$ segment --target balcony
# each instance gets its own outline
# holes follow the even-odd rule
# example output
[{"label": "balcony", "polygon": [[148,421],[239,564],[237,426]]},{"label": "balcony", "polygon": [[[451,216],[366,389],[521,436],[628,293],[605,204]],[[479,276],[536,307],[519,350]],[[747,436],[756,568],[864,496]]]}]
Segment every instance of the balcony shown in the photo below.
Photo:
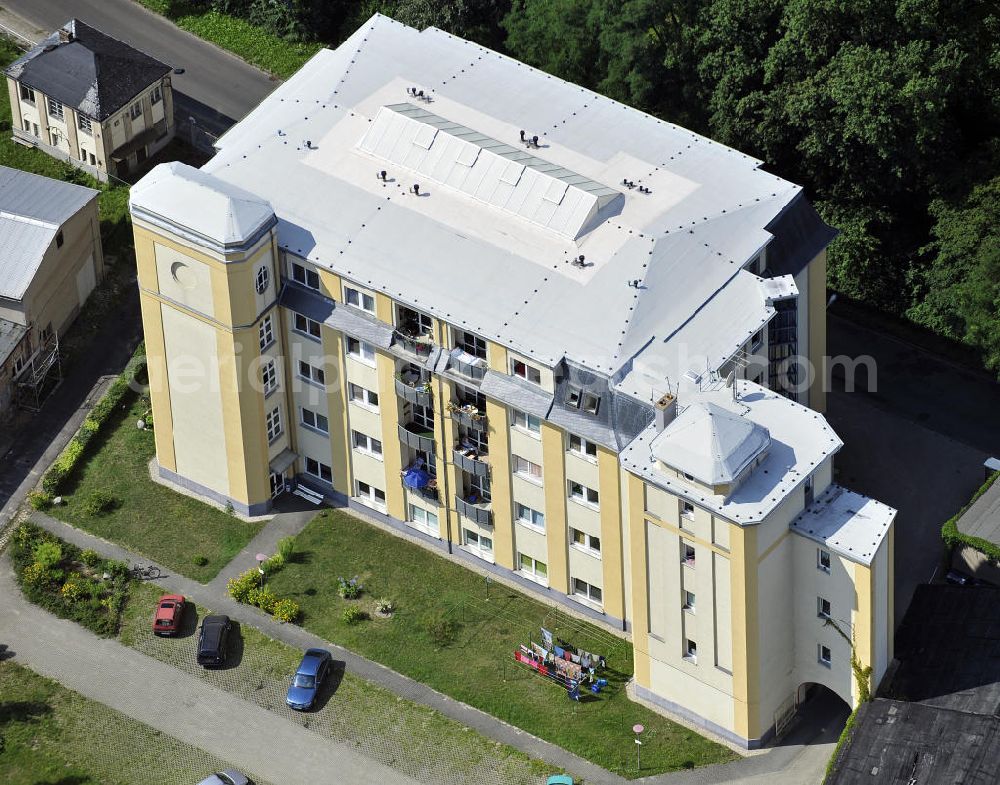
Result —
[{"label": "balcony", "polygon": [[418,376],[411,376],[402,373],[395,378],[395,390],[397,395],[405,401],[425,407],[432,407],[433,401],[430,379],[423,379]]},{"label": "balcony", "polygon": [[[486,501],[474,502],[467,501],[460,496],[456,494],[455,501],[458,512],[481,526],[492,527],[492,516],[491,503]],[[470,499],[477,498],[474,494],[469,496]]]},{"label": "balcony", "polygon": [[480,453],[464,448],[456,447],[453,451],[453,462],[457,467],[474,476],[488,477],[490,473],[490,466],[488,462],[488,456],[484,453]]},{"label": "balcony", "polygon": [[398,425],[398,433],[400,441],[405,445],[414,449],[430,453],[434,453],[434,435],[433,430],[415,422]]},{"label": "balcony", "polygon": [[485,360],[457,348],[450,351],[448,362],[448,369],[453,371],[465,378],[479,383],[484,377],[487,369]]},{"label": "balcony", "polygon": [[474,428],[478,430],[485,430],[488,423],[486,415],[482,412],[473,404],[458,404],[451,401],[447,406],[453,420],[468,428]]},{"label": "balcony", "polygon": [[425,334],[410,334],[410,332],[401,328],[394,331],[393,336],[393,345],[401,349],[422,362],[427,360],[433,352],[435,345],[429,336]]}]

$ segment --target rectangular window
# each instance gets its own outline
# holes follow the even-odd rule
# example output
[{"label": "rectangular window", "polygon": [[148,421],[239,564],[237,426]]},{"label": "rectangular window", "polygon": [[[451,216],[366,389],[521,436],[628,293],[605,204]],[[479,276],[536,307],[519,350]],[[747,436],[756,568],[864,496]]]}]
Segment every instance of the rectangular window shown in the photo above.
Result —
[{"label": "rectangular window", "polygon": [[532,383],[537,385],[541,385],[541,374],[539,369],[522,361],[516,360],[511,360],[511,373]]},{"label": "rectangular window", "polygon": [[570,434],[569,437],[569,451],[573,452],[582,457],[593,460],[597,458],[597,445],[578,436]]},{"label": "rectangular window", "polygon": [[321,335],[321,329],[319,323],[303,315],[295,313],[294,316],[294,330],[299,333],[314,339],[320,339]]},{"label": "rectangular window", "polygon": [[694,567],[695,565],[695,550],[694,546],[685,542],[681,542],[681,561],[685,566]]},{"label": "rectangular window", "polygon": [[280,407],[276,407],[266,414],[266,430],[269,443],[274,441],[282,434],[282,428],[280,411]]},{"label": "rectangular window", "polygon": [[438,523],[438,516],[434,513],[430,512],[419,506],[411,504],[409,508],[410,517],[410,521],[425,529],[429,530],[434,536],[438,536],[439,532]]},{"label": "rectangular window", "polygon": [[274,342],[272,318],[271,315],[266,315],[260,323],[259,332],[259,346],[262,352]]},{"label": "rectangular window", "polygon": [[433,408],[429,406],[423,406],[419,404],[411,404],[411,421],[430,431],[434,431],[434,425]]},{"label": "rectangular window", "polygon": [[695,662],[697,661],[697,645],[695,641],[690,639],[685,639],[685,658]]},{"label": "rectangular window", "polygon": [[817,549],[817,568],[829,574],[831,570],[831,556],[829,551],[822,549]]},{"label": "rectangular window", "polygon": [[694,593],[686,590],[683,593],[683,609],[687,611],[695,612],[696,598]]},{"label": "rectangular window", "polygon": [[263,389],[265,396],[270,395],[277,387],[277,377],[275,364],[274,360],[269,360],[262,366],[262,377]]},{"label": "rectangular window", "polygon": [[356,450],[367,454],[380,460],[382,459],[382,443],[381,441],[358,431],[352,431],[353,445]]},{"label": "rectangular window", "polygon": [[487,359],[487,348],[486,341],[482,338],[472,333],[464,331],[459,331],[456,336],[456,345],[469,354],[482,359]]},{"label": "rectangular window", "polygon": [[344,291],[344,298],[346,303],[374,315],[376,310],[374,296],[360,291],[354,288],[345,286]]},{"label": "rectangular window", "polygon": [[818,646],[818,660],[822,665],[830,666],[832,662],[832,656],[830,648],[824,645],[820,644]]},{"label": "rectangular window", "polygon": [[310,475],[332,484],[332,470],[330,466],[315,459],[307,457],[305,461],[305,472]]},{"label": "rectangular window", "polygon": [[573,580],[573,594],[577,597],[599,605],[603,603],[602,591],[601,589],[575,577]]},{"label": "rectangular window", "polygon": [[64,120],[64,109],[63,104],[49,97],[48,102],[48,112],[51,117],[61,120]]},{"label": "rectangular window", "polygon": [[531,480],[538,482],[542,482],[542,467],[517,455],[513,455],[513,465],[514,473]]},{"label": "rectangular window", "polygon": [[92,124],[91,120],[83,115],[77,114],[78,129],[87,134],[92,134]]},{"label": "rectangular window", "polygon": [[62,137],[58,129],[52,128],[50,130],[51,137],[51,141],[53,146],[60,146]]},{"label": "rectangular window", "polygon": [[142,113],[142,109],[141,100],[135,102],[130,108],[130,118],[135,121]]},{"label": "rectangular window", "polygon": [[819,617],[827,619],[831,617],[831,605],[830,601],[821,597],[817,597],[817,611]]},{"label": "rectangular window", "polygon": [[23,123],[25,132],[31,133],[32,129],[32,124],[29,120],[25,119],[24,119]]},{"label": "rectangular window", "polygon": [[570,498],[576,501],[594,506],[599,505],[599,495],[598,491],[587,487],[575,481],[569,481],[569,494]]},{"label": "rectangular window", "polygon": [[491,538],[469,529],[463,529],[463,538],[465,546],[474,553],[482,558],[492,560],[493,548],[493,542]]},{"label": "rectangular window", "polygon": [[600,397],[592,393],[584,391],[582,398],[582,410],[593,415],[597,415],[600,405]]},{"label": "rectangular window", "polygon": [[693,520],[695,516],[695,506],[691,503],[686,501],[682,501],[681,506],[681,516],[686,519]]},{"label": "rectangular window", "polygon": [[601,542],[599,537],[589,534],[571,527],[570,532],[572,544],[576,547],[599,555],[601,548]]},{"label": "rectangular window", "polygon": [[515,507],[517,521],[528,526],[544,531],[545,525],[544,514],[533,509],[523,504],[517,503]]},{"label": "rectangular window", "polygon": [[161,87],[158,85],[152,89],[151,96],[151,104],[154,105],[158,103],[162,100],[162,96]]},{"label": "rectangular window", "polygon": [[521,573],[539,582],[547,583],[547,564],[541,561],[522,553],[519,553],[519,568]]},{"label": "rectangular window", "polygon": [[298,373],[299,377],[311,382],[321,385],[325,385],[325,371],[321,368],[314,366],[307,362],[300,360],[298,366]]},{"label": "rectangular window", "polygon": [[310,269],[299,263],[291,262],[290,264],[293,280],[311,289],[320,290],[320,282],[318,273],[314,270]]},{"label": "rectangular window", "polygon": [[356,495],[362,502],[380,509],[384,509],[385,505],[385,492],[362,481],[358,480],[355,482],[356,488]]},{"label": "rectangular window", "polygon": [[537,435],[540,431],[540,418],[534,416],[520,410],[514,409],[512,412],[512,422],[514,426]]},{"label": "rectangular window", "polygon": [[354,383],[349,383],[349,393],[351,402],[363,406],[372,410],[377,411],[379,407],[379,398],[378,394]]},{"label": "rectangular window", "polygon": [[35,93],[33,89],[22,84],[20,87],[20,96],[22,101],[32,104],[35,104]]},{"label": "rectangular window", "polygon": [[325,434],[329,434],[328,418],[321,414],[305,408],[300,408],[301,416],[301,423],[308,427],[321,432]]},{"label": "rectangular window", "polygon": [[750,349],[751,353],[755,353],[761,348],[763,341],[764,330],[760,330],[752,336]]},{"label": "rectangular window", "polygon": [[375,349],[372,345],[358,339],[347,336],[347,355],[366,364],[374,366],[376,361]]}]

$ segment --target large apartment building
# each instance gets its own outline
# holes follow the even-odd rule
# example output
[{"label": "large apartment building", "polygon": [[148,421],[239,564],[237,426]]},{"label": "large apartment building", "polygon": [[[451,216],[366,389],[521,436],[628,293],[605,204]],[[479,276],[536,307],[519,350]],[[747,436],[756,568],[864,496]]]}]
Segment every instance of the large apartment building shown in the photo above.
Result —
[{"label": "large apartment building", "polygon": [[364,510],[447,554],[504,574],[553,604],[562,603],[631,636],[635,650],[635,694],[751,748],[767,740],[808,685],[824,685],[853,705],[859,693],[851,669],[852,648],[878,681],[892,656],[892,509],[833,484],[833,461],[841,442],[822,417],[823,389],[810,373],[825,353],[825,247],[833,236],[795,186],[762,170],[758,160],[438,30],[415,31],[378,14],[336,50],[321,52],[218,141],[218,154],[200,171],[177,163],[156,168],[132,189],[131,200],[160,475],[245,514],[265,514],[290,481]]}]

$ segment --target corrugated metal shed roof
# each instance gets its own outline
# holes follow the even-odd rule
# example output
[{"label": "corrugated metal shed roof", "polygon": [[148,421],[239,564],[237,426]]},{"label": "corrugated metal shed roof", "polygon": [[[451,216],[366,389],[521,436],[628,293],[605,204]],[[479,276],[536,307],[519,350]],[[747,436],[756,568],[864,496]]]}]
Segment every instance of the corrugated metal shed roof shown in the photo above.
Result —
[{"label": "corrugated metal shed roof", "polygon": [[22,298],[30,285],[47,250],[54,240],[62,224],[97,197],[99,192],[93,189],[6,167],[0,166],[0,297],[18,300]]}]

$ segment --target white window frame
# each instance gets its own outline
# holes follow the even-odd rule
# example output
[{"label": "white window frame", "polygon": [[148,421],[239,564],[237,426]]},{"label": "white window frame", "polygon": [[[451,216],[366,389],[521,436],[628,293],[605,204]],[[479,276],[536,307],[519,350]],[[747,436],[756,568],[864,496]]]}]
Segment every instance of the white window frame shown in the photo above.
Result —
[{"label": "white window frame", "polygon": [[49,116],[60,120],[64,120],[64,105],[50,97],[48,99],[48,112]]},{"label": "white window frame", "polygon": [[529,414],[519,409],[511,409],[511,422],[512,426],[533,436],[540,437],[541,418]]},{"label": "white window frame", "polygon": [[568,480],[568,484],[569,488],[568,493],[569,498],[575,502],[594,509],[599,509],[599,491],[590,488],[577,481],[572,480]]},{"label": "white window frame", "polygon": [[681,500],[680,505],[680,517],[687,520],[695,520],[695,511],[696,509],[694,504],[685,500]]},{"label": "white window frame", "polygon": [[483,359],[487,359],[488,345],[486,340],[472,332],[456,329],[455,336],[455,345],[460,348],[468,354]]},{"label": "white window frame", "polygon": [[131,120],[135,120],[142,115],[142,104],[141,99],[133,103],[129,108],[129,115]]},{"label": "white window frame", "polygon": [[827,667],[832,667],[832,652],[831,648],[823,644],[819,643],[817,646],[817,658],[819,663]]},{"label": "white window frame", "polygon": [[77,122],[78,130],[88,135],[92,135],[92,121],[87,117],[78,113],[77,116]]},{"label": "white window frame", "polygon": [[687,612],[694,614],[696,611],[696,594],[690,590],[682,589],[682,609]]},{"label": "white window frame", "polygon": [[150,95],[151,105],[154,105],[158,103],[162,100],[162,94],[161,87],[157,85],[153,87]]},{"label": "white window frame", "polygon": [[359,362],[372,367],[376,367],[376,356],[375,347],[366,342],[351,336],[346,336],[346,350],[347,356]]},{"label": "white window frame", "polygon": [[311,340],[317,341],[321,341],[321,327],[320,323],[302,314],[293,313],[293,331]]},{"label": "white window frame", "polygon": [[383,446],[381,440],[375,438],[356,430],[352,430],[352,448],[356,451],[381,461],[383,460]]},{"label": "white window frame", "polygon": [[438,514],[412,503],[409,506],[409,518],[408,523],[430,535],[439,538],[440,534]]},{"label": "white window frame", "polygon": [[332,485],[332,467],[322,462],[307,456],[305,460],[304,470],[306,474],[328,483]]},{"label": "white window frame", "polygon": [[832,606],[830,601],[818,595],[817,600],[817,614],[819,618],[827,619],[831,619]]},{"label": "white window frame", "polygon": [[822,548],[817,548],[817,569],[830,575],[832,561],[831,552]]},{"label": "white window frame", "polygon": [[764,330],[762,329],[754,333],[750,342],[750,354],[756,354],[763,344],[764,340]]},{"label": "white window frame", "polygon": [[21,101],[34,105],[36,102],[36,98],[34,89],[22,84],[19,84],[19,95]]},{"label": "white window frame", "polygon": [[[548,578],[547,563],[523,553],[518,552],[517,557],[517,572],[532,581],[547,586],[548,584]],[[540,564],[542,569],[538,570]]]},{"label": "white window frame", "polygon": [[255,291],[260,295],[265,294],[268,289],[270,278],[268,269],[266,264],[259,267],[255,275]]},{"label": "white window frame", "polygon": [[293,280],[309,289],[320,290],[320,280],[318,272],[309,268],[304,265],[294,261],[290,261],[289,263]]},{"label": "white window frame", "polygon": [[541,533],[545,533],[545,514],[519,502],[515,502],[515,518],[517,523],[528,528],[532,529]]},{"label": "white window frame", "polygon": [[329,434],[329,425],[328,416],[304,407],[300,407],[300,424],[309,429],[327,435]]},{"label": "white window frame", "polygon": [[281,411],[280,406],[276,406],[267,413],[265,419],[267,437],[269,444],[274,442],[282,435],[283,431],[281,417]]},{"label": "white window frame", "polygon": [[587,461],[593,462],[597,462],[597,444],[592,442],[574,434],[568,434],[568,451]]},{"label": "white window frame", "polygon": [[[473,554],[486,561],[494,562],[493,542],[493,538],[487,535],[482,534],[475,530],[462,527],[462,542],[465,549]],[[489,547],[483,547],[482,543],[484,540],[489,543]],[[474,539],[474,543],[469,541]]]},{"label": "white window frame", "polygon": [[600,537],[590,534],[574,527],[570,527],[569,538],[571,546],[575,549],[599,558],[601,557],[601,542]]},{"label": "white window frame", "polygon": [[347,304],[373,315],[376,315],[376,302],[374,296],[354,287],[344,284],[344,302]]},{"label": "white window frame", "polygon": [[273,323],[271,314],[267,314],[261,321],[259,329],[259,347],[262,352],[274,343]]},{"label": "white window frame", "polygon": [[[681,552],[680,558],[681,564],[690,568],[694,568],[696,564],[696,549],[693,543],[690,543],[682,540],[680,544]],[[687,556],[689,550],[690,552],[690,557]]]},{"label": "white window frame", "polygon": [[[349,382],[349,398],[350,402],[374,412],[379,412],[379,398],[378,394],[356,383]],[[374,402],[371,401],[374,396]]]},{"label": "white window frame", "polygon": [[270,359],[261,366],[261,373],[263,392],[266,397],[275,391],[278,385],[275,361]]},{"label": "white window frame", "polygon": [[386,503],[384,491],[361,480],[355,480],[355,495],[361,503],[379,510],[385,510]]},{"label": "white window frame", "polygon": [[523,360],[511,358],[510,363],[510,371],[511,375],[516,376],[536,385],[541,386],[541,372],[539,368],[530,364]]},{"label": "white window frame", "polygon": [[312,384],[325,388],[326,384],[325,379],[325,370],[310,363],[304,360],[299,360],[297,368],[297,376],[302,379]]},{"label": "white window frame", "polygon": [[572,593],[573,598],[591,605],[603,608],[603,589],[595,586],[581,579],[575,577],[571,579]]},{"label": "white window frame", "polygon": [[684,653],[683,658],[693,663],[697,663],[697,643],[695,640],[684,637]]},{"label": "white window frame", "polygon": [[526,480],[535,484],[543,484],[543,467],[518,455],[514,454],[512,464],[514,474]]}]

